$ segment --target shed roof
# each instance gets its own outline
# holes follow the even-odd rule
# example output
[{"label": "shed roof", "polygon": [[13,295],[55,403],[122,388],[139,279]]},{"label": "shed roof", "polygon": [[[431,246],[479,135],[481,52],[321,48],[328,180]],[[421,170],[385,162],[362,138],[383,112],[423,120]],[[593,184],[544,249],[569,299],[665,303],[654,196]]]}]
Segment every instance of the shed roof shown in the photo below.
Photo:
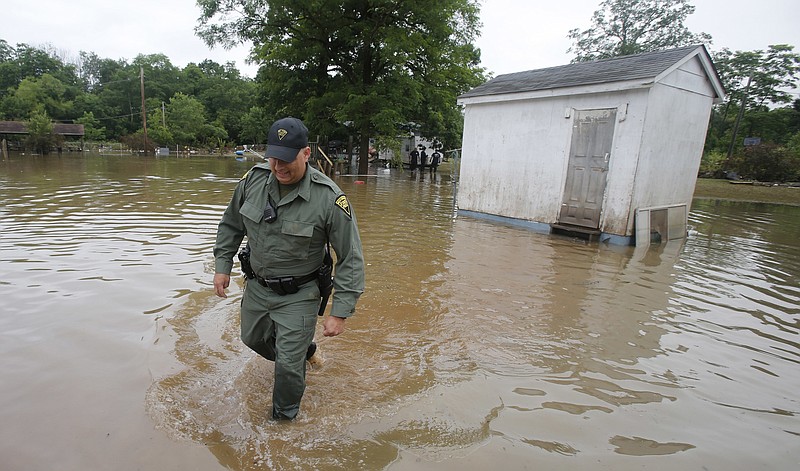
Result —
[{"label": "shed roof", "polygon": [[672,49],[611,58],[597,61],[573,63],[566,65],[501,75],[459,96],[459,99],[484,96],[526,92],[636,80],[654,80],[694,57],[699,55],[702,64],[719,98],[724,97],[724,89],[707,51],[703,45],[695,45]]},{"label": "shed roof", "polygon": [[[53,133],[66,136],[84,136],[85,132],[83,124],[53,123]],[[27,124],[26,122],[18,121],[0,121],[0,134],[28,134]]]}]

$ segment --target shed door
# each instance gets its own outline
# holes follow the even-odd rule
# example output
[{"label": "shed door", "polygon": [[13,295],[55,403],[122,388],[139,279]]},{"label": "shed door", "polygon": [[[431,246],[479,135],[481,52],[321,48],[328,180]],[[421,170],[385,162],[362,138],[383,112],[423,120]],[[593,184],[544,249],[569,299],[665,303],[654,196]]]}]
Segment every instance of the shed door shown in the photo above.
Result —
[{"label": "shed door", "polygon": [[559,219],[559,223],[599,229],[601,208],[606,186],[606,176],[608,169],[615,123],[616,109],[577,110],[573,127],[570,151],[569,166]]}]

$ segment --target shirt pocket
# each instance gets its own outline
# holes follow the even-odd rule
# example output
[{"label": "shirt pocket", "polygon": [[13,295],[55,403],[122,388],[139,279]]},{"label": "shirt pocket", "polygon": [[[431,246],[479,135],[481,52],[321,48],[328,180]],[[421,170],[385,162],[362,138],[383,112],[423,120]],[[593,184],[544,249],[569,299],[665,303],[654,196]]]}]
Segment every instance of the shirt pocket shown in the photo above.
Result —
[{"label": "shirt pocket", "polygon": [[263,216],[263,209],[259,207],[251,201],[247,200],[242,204],[239,212],[243,216],[251,221],[256,224],[260,223]]},{"label": "shirt pocket", "polygon": [[297,221],[283,220],[281,228],[281,235],[280,240],[276,247],[276,258],[285,259],[303,260],[307,258],[314,232],[314,224],[306,222]]},{"label": "shirt pocket", "polygon": [[256,242],[261,239],[260,232],[261,221],[263,217],[263,210],[252,201],[246,201],[241,206],[239,211],[243,221],[248,239]]}]

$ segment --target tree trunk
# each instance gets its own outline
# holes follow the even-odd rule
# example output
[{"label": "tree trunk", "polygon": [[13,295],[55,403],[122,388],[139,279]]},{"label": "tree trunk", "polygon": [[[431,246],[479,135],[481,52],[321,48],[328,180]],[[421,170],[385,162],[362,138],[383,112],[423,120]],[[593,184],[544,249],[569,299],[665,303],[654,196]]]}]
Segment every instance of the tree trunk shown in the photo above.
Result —
[{"label": "tree trunk", "polygon": [[366,175],[368,172],[369,146],[369,136],[368,132],[364,129],[362,129],[359,146],[358,171],[358,175]]}]

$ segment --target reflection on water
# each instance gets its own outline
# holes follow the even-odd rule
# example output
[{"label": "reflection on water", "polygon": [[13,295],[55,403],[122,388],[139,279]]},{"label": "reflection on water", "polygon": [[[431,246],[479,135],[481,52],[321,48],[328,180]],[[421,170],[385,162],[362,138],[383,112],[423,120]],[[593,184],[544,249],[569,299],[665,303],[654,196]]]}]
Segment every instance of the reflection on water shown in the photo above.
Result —
[{"label": "reflection on water", "polygon": [[9,469],[92,469],[114,461],[145,469],[503,469],[631,469],[791,469],[800,460],[798,388],[800,289],[800,207],[695,200],[690,216],[691,236],[686,240],[646,249],[592,244],[452,215],[452,180],[445,165],[439,175],[379,170],[359,186],[353,177],[337,178],[358,213],[367,264],[367,290],[344,336],[319,340],[326,366],[309,372],[307,391],[299,419],[289,424],[270,421],[272,365],[249,351],[238,339],[239,277],[225,300],[213,297],[211,249],[219,217],[239,176],[253,163],[229,159],[153,159],[93,157],[17,157],[0,165],[1,310],[0,453]]}]

